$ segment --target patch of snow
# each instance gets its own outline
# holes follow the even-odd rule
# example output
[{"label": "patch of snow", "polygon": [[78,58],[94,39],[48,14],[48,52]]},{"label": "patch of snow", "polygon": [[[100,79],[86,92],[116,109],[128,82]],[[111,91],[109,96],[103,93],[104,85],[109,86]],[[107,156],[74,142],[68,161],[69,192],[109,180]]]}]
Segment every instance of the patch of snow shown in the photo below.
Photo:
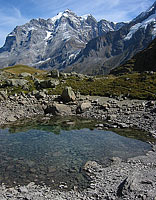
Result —
[{"label": "patch of snow", "polygon": [[49,58],[43,61],[40,61],[34,64],[35,65],[41,64],[50,60],[52,58]]},{"label": "patch of snow", "polygon": [[69,61],[70,61],[74,60],[80,52],[82,50],[78,50],[78,51],[68,56],[70,57],[68,57]]},{"label": "patch of snow", "polygon": [[47,35],[45,39],[43,40],[48,40],[51,36],[51,32],[50,31],[46,31]]},{"label": "patch of snow", "polygon": [[69,57],[69,59],[73,59],[75,56],[75,54],[71,54]]},{"label": "patch of snow", "polygon": [[28,27],[29,32],[31,30],[35,30],[35,28],[33,27]]},{"label": "patch of snow", "polygon": [[146,12],[150,12],[155,8],[156,4],[156,2],[154,2],[154,3],[149,9],[148,8]]},{"label": "patch of snow", "polygon": [[14,35],[10,33],[10,34],[7,35],[10,37],[14,36]]},{"label": "patch of snow", "polygon": [[141,23],[139,23],[135,25],[130,28],[130,31],[124,39],[125,40],[130,40],[132,38],[133,34],[135,34],[136,31],[141,27]]},{"label": "patch of snow", "polygon": [[82,21],[83,20],[87,20],[88,17],[92,15],[91,14],[88,14],[81,16]]},{"label": "patch of snow", "polygon": [[31,31],[38,30],[36,28],[32,27],[28,27],[28,29],[26,31],[26,35],[28,35],[29,31]]},{"label": "patch of snow", "polygon": [[69,31],[67,31],[63,33],[63,38],[61,39],[65,40],[66,38],[66,40],[71,38],[71,35]]},{"label": "patch of snow", "polygon": [[59,12],[55,17],[51,18],[51,21],[54,23],[62,17],[63,13],[64,12]]},{"label": "patch of snow", "polygon": [[154,28],[152,32],[152,39],[155,39],[156,35],[156,25],[154,25]]},{"label": "patch of snow", "polygon": [[[156,11],[154,14],[150,16],[142,22],[140,23],[135,24],[135,25],[130,28],[130,31],[124,39],[125,40],[130,40],[132,38],[133,34],[135,34],[139,28],[143,28],[146,29],[148,25],[149,24],[153,22],[155,22],[156,24]],[[152,35],[154,34],[155,36],[155,28],[154,31],[153,30]]]},{"label": "patch of snow", "polygon": [[149,12],[153,10],[154,8],[154,6],[151,7],[151,8],[146,11]]},{"label": "patch of snow", "polygon": [[67,12],[70,13],[73,12],[69,9],[67,9],[63,12]]},{"label": "patch of snow", "polygon": [[65,17],[69,17],[70,16],[66,13],[63,13],[64,18]]}]

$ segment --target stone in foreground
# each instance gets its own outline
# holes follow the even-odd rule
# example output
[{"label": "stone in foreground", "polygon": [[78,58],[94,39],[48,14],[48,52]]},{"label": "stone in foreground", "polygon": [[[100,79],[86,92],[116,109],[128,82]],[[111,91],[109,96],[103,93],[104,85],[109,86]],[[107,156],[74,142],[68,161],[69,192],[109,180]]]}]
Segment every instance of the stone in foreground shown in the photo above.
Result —
[{"label": "stone in foreground", "polygon": [[63,101],[63,102],[67,103],[71,101],[75,101],[76,99],[75,93],[74,92],[71,87],[65,87],[65,88],[62,93],[61,97]]},{"label": "stone in foreground", "polygon": [[71,115],[72,111],[71,113],[71,109],[70,106],[62,104],[54,103],[52,105],[48,105],[46,109],[45,110],[45,114],[61,115]]}]

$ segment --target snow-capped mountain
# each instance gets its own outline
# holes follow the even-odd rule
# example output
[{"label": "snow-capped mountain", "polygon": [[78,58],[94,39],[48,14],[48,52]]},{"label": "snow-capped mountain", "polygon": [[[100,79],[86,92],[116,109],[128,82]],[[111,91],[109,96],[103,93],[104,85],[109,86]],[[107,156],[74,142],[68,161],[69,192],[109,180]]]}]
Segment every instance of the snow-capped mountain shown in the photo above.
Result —
[{"label": "snow-capped mountain", "polygon": [[132,38],[135,33],[140,29],[142,29],[146,30],[148,26],[153,25],[153,28],[151,34],[153,37],[154,39],[156,36],[156,1],[147,11],[142,13],[136,18],[131,22],[136,24],[132,25],[128,33],[124,39],[124,40],[128,40]]},{"label": "snow-capped mountain", "polygon": [[36,66],[45,68],[49,68],[53,67],[58,68],[63,68],[71,62],[79,53],[81,49],[85,48],[86,44],[92,39],[105,34],[110,31],[117,30],[125,24],[123,23],[115,23],[104,20],[97,22],[95,18],[92,15],[78,16],[70,10],[65,10],[64,12],[58,13],[55,17],[47,19],[33,19],[29,22],[24,25],[16,27],[7,37],[4,46],[0,50],[0,66],[4,67],[9,66],[16,64],[27,64],[31,66]]},{"label": "snow-capped mountain", "polygon": [[137,17],[129,23],[122,26],[122,28],[115,32],[109,32],[103,36],[93,39],[89,41],[85,48],[80,52],[74,61],[71,66],[68,67],[67,71],[75,71],[83,73],[94,74],[105,73],[103,74],[109,73],[110,70],[122,64],[126,61],[132,57],[138,52],[142,50],[147,47],[156,36],[156,1],[147,11],[142,13]]}]

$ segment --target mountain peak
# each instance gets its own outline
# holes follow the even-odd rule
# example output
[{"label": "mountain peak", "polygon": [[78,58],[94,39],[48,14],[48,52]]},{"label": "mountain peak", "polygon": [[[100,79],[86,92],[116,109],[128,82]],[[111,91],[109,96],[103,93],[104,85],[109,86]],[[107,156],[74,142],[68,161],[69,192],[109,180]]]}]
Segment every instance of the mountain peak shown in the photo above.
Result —
[{"label": "mountain peak", "polygon": [[156,0],[151,7],[146,10],[146,12],[150,12],[154,10],[156,10]]},{"label": "mountain peak", "polygon": [[92,17],[92,15],[90,14],[86,14],[80,17],[84,19],[87,20],[88,17]]},{"label": "mountain peak", "polygon": [[76,14],[72,11],[73,10],[67,9],[62,13],[69,13],[74,14],[72,13]]},{"label": "mountain peak", "polygon": [[69,9],[64,10],[66,11],[60,12],[55,16],[51,18],[50,18],[53,23],[54,23],[62,17],[69,17],[71,15],[76,16],[76,14],[72,11]]}]

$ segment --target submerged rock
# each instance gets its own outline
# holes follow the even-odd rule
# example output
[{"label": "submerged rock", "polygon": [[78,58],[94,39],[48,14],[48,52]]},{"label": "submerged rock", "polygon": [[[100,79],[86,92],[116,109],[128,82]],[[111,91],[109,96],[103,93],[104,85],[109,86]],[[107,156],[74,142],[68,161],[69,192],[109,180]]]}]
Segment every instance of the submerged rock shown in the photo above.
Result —
[{"label": "submerged rock", "polygon": [[99,171],[99,169],[101,166],[95,161],[87,161],[83,168],[83,170],[87,171],[85,172],[90,172],[91,173],[92,171],[96,172],[94,171]]}]

